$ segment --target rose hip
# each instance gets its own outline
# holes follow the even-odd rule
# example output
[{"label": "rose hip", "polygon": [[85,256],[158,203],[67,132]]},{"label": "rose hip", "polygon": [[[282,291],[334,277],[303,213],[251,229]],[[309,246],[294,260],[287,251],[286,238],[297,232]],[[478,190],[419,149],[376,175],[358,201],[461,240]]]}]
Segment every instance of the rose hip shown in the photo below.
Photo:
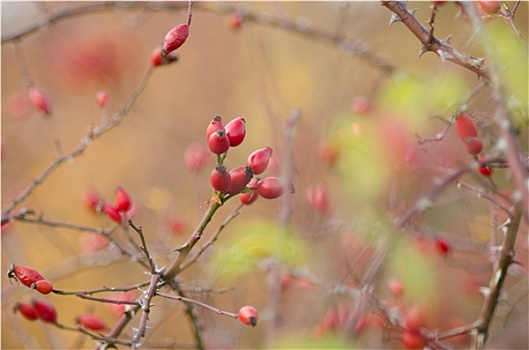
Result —
[{"label": "rose hip", "polygon": [[156,47],[153,51],[151,55],[151,64],[154,68],[161,65],[165,65],[169,64],[178,60],[178,56],[173,52],[169,53],[164,56],[162,54],[162,48],[160,47]]},{"label": "rose hip", "polygon": [[221,117],[217,115],[212,120],[208,126],[206,130],[206,141],[209,141],[210,136],[218,130],[226,131],[225,130],[225,128],[222,122],[222,118]]},{"label": "rose hip", "polygon": [[466,140],[466,148],[468,153],[472,155],[478,155],[483,150],[483,146],[481,141],[476,137],[472,137]]},{"label": "rose hip", "polygon": [[29,320],[35,320],[39,318],[39,316],[37,312],[34,307],[30,304],[26,303],[16,303],[13,308],[13,310],[16,314],[16,312],[20,312],[23,316],[24,317]]},{"label": "rose hip", "polygon": [[230,147],[235,147],[239,145],[243,142],[245,135],[246,131],[245,126],[245,119],[241,117],[237,117],[231,121],[225,126],[226,134],[230,142]]},{"label": "rose hip", "polygon": [[282,180],[276,177],[267,177],[258,182],[258,192],[261,197],[268,199],[273,199],[277,198],[282,195],[285,191],[285,186]]},{"label": "rose hip", "polygon": [[121,223],[122,219],[122,216],[119,210],[114,205],[108,204],[103,204],[102,209],[103,212],[111,219],[116,222],[117,222]]},{"label": "rose hip", "polygon": [[259,149],[251,153],[247,159],[247,165],[254,171],[254,175],[258,175],[264,172],[268,165],[270,158],[272,154],[272,149],[269,147],[264,147],[266,148]]},{"label": "rose hip", "polygon": [[166,34],[162,50],[167,54],[177,49],[183,45],[189,35],[189,25],[186,23],[177,26],[172,29]]},{"label": "rose hip", "polygon": [[237,313],[239,319],[243,324],[248,325],[254,327],[257,323],[259,316],[257,311],[254,307],[250,306],[244,306],[239,310],[238,315]]},{"label": "rose hip", "polygon": [[229,187],[225,192],[231,195],[240,193],[246,186],[249,183],[253,176],[253,170],[249,167],[244,167],[240,166],[230,171],[231,183]]},{"label": "rose hip", "polygon": [[230,174],[223,165],[219,165],[211,172],[210,177],[210,182],[213,188],[217,191],[222,192],[226,191],[229,187],[231,183],[231,176]]},{"label": "rose hip", "polygon": [[35,309],[38,316],[42,321],[49,323],[56,323],[57,319],[57,314],[56,310],[53,305],[49,302],[45,300],[40,299],[38,300],[32,300],[31,303],[34,308]]},{"label": "rose hip", "polygon": [[115,199],[116,207],[118,211],[121,211],[126,212],[130,207],[131,201],[130,196],[126,190],[123,187],[119,186],[116,190]]},{"label": "rose hip", "polygon": [[32,289],[36,289],[39,293],[44,294],[48,294],[52,292],[53,288],[53,286],[51,282],[43,279],[44,280],[41,280],[34,282],[31,286]]},{"label": "rose hip", "polygon": [[259,195],[257,189],[257,185],[259,180],[256,178],[252,178],[248,184],[249,189],[250,187],[250,192],[246,193],[241,193],[239,196],[240,202],[245,205],[249,205],[255,201],[258,197]]},{"label": "rose hip", "polygon": [[45,90],[39,87],[31,86],[28,91],[28,96],[31,103],[35,109],[47,115],[51,113],[51,102],[49,97]]},{"label": "rose hip", "polygon": [[457,133],[462,141],[466,142],[470,138],[475,138],[478,136],[477,129],[474,122],[470,116],[466,113],[461,113],[457,118],[455,122],[456,129]]},{"label": "rose hip", "polygon": [[78,315],[76,318],[76,323],[80,324],[83,327],[87,329],[94,330],[94,331],[103,330],[107,328],[107,326],[103,319],[96,315],[89,313],[83,313],[85,314]]},{"label": "rose hip", "polygon": [[227,136],[225,132],[221,130],[218,130],[212,134],[209,138],[208,142],[208,146],[211,152],[218,155],[222,154],[227,152],[230,146],[230,141]]},{"label": "rose hip", "polygon": [[8,278],[12,279],[13,278],[17,280],[24,285],[28,287],[31,287],[33,283],[45,279],[38,271],[30,267],[20,265],[16,265],[12,263],[8,271]]}]

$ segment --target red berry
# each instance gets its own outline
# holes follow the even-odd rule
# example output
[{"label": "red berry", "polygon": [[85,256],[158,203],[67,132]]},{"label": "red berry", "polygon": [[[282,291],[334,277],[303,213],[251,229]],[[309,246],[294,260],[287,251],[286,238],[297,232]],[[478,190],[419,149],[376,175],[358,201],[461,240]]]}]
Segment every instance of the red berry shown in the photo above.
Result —
[{"label": "red berry", "polygon": [[335,165],[338,159],[340,152],[337,146],[328,141],[324,141],[319,145],[318,152],[318,157],[320,161],[326,165],[331,166]]},{"label": "red berry", "polygon": [[259,195],[257,189],[258,179],[256,178],[252,178],[248,184],[249,189],[250,187],[250,192],[248,193],[241,193],[239,196],[240,202],[246,205],[250,205],[252,203],[257,199]]},{"label": "red berry", "polygon": [[226,192],[231,195],[240,193],[246,186],[249,183],[253,176],[253,170],[248,167],[244,167],[240,166],[230,171],[231,183]]},{"label": "red berry", "polygon": [[80,324],[83,327],[94,331],[103,330],[107,328],[107,326],[105,322],[98,316],[93,314],[87,313],[80,315],[76,317],[76,323]]},{"label": "red berry", "polygon": [[493,168],[491,168],[487,166],[479,166],[478,170],[482,175],[487,176],[491,176],[491,175],[493,172]]},{"label": "red berry", "polygon": [[472,155],[476,155],[480,153],[483,149],[483,146],[481,141],[476,137],[472,137],[466,141],[466,148],[468,153]]},{"label": "red berry", "polygon": [[49,294],[53,290],[53,286],[51,282],[43,279],[44,280],[41,280],[34,282],[31,286],[32,289],[36,289],[39,293],[44,294]]},{"label": "red berry", "polygon": [[229,21],[229,28],[233,30],[239,30],[241,27],[241,23],[242,25],[243,17],[239,14],[235,13],[231,15]]},{"label": "red berry", "polygon": [[479,0],[479,2],[481,6],[485,12],[491,14],[496,13],[501,10],[501,5],[500,1],[496,0],[491,0],[493,1],[487,0]]},{"label": "red berry", "polygon": [[34,108],[39,111],[47,115],[51,113],[51,103],[49,98],[45,90],[39,87],[33,86],[29,88],[28,93],[29,99]]},{"label": "red berry", "polygon": [[423,349],[427,345],[427,341],[422,337],[418,334],[416,333],[405,331],[402,335],[401,341],[406,349]]},{"label": "red berry", "polygon": [[181,24],[175,27],[168,32],[164,40],[163,49],[166,54],[171,52],[177,49],[184,44],[189,34],[189,26],[186,22],[185,24]]},{"label": "red berry", "polygon": [[38,281],[45,279],[38,271],[30,267],[20,265],[16,265],[12,263],[8,271],[8,278],[13,278],[17,280],[24,285],[30,288],[32,284]]},{"label": "red berry", "polygon": [[462,141],[466,142],[469,138],[475,138],[478,136],[477,129],[474,122],[470,116],[466,113],[461,113],[457,118],[455,122],[456,128],[457,133]]},{"label": "red berry", "polygon": [[115,201],[117,210],[125,212],[129,209],[131,204],[131,200],[129,195],[125,189],[124,190],[121,186],[117,188],[115,196]]},{"label": "red berry", "polygon": [[210,136],[218,130],[226,131],[225,130],[225,128],[222,122],[222,118],[221,117],[217,115],[212,120],[208,126],[206,132],[206,140],[209,141]]},{"label": "red berry", "polygon": [[171,63],[177,61],[178,59],[177,55],[173,52],[166,54],[165,57],[162,54],[162,48],[160,47],[156,47],[153,51],[151,55],[151,64],[154,68],[155,67],[162,65],[166,65]]},{"label": "red berry", "polygon": [[79,241],[79,245],[83,250],[83,252],[90,253],[94,253],[102,250],[107,247],[110,243],[110,239],[101,234],[93,232],[84,232],[79,238],[78,243]]},{"label": "red berry", "polygon": [[285,186],[282,180],[276,177],[267,177],[258,182],[258,192],[261,197],[268,199],[273,199],[277,198],[282,195],[285,191]]},{"label": "red berry", "polygon": [[217,191],[222,192],[226,191],[229,187],[231,183],[231,178],[230,174],[223,165],[219,165],[211,172],[210,177],[210,182],[213,188]]},{"label": "red berry", "polygon": [[253,327],[257,324],[258,318],[259,316],[257,310],[253,307],[249,306],[245,306],[240,309],[238,313],[238,317],[241,322],[246,325],[249,325]]},{"label": "red berry", "polygon": [[441,6],[445,4],[446,2],[446,0],[439,0],[435,1],[431,1],[432,4],[437,6]]},{"label": "red berry", "polygon": [[448,254],[451,249],[450,242],[443,238],[439,238],[435,243],[435,245],[438,251],[443,255],[444,255]]},{"label": "red berry", "polygon": [[217,130],[215,133],[211,134],[211,135],[208,141],[208,146],[211,152],[212,152],[218,155],[222,154],[227,152],[230,146],[230,141],[227,136],[225,132],[221,130]]},{"label": "red berry", "polygon": [[107,105],[109,98],[109,96],[107,92],[103,90],[96,92],[96,98],[98,105],[102,108],[103,108]]},{"label": "red berry", "polygon": [[23,316],[24,317],[29,320],[35,320],[39,318],[38,314],[34,307],[30,304],[26,303],[16,303],[14,306],[13,310],[16,314],[16,312],[20,312]]},{"label": "red berry", "polygon": [[318,213],[325,214],[329,212],[330,206],[327,187],[323,184],[313,186],[309,186],[306,191],[306,197],[308,202],[313,209]]},{"label": "red berry", "polygon": [[187,169],[192,173],[196,173],[202,169],[209,161],[212,157],[211,153],[202,144],[196,143],[191,143],[186,149],[184,155],[184,161]]},{"label": "red berry", "polygon": [[230,144],[231,147],[235,147],[239,145],[243,142],[245,135],[246,131],[245,126],[245,119],[241,117],[237,117],[229,122],[225,127],[227,137],[229,138]]},{"label": "red berry", "polygon": [[187,224],[182,218],[175,216],[172,217],[168,218],[166,222],[166,225],[170,232],[176,235],[179,235],[183,233],[187,228]]},{"label": "red berry", "polygon": [[122,219],[122,216],[118,209],[114,206],[110,204],[103,204],[102,209],[103,212],[110,218],[114,221],[121,223]]},{"label": "red berry", "polygon": [[408,331],[414,333],[420,333],[420,328],[424,327],[426,322],[426,316],[424,307],[420,306],[415,306],[408,311],[404,317],[404,328]]},{"label": "red berry", "polygon": [[45,300],[32,300],[31,302],[39,318],[43,321],[49,323],[55,323],[57,320],[57,314],[56,310],[53,305],[49,302]]},{"label": "red berry", "polygon": [[268,165],[270,158],[272,154],[272,150],[270,147],[266,147],[255,151],[250,154],[247,160],[247,165],[254,171],[254,175],[258,175],[264,172]]},{"label": "red berry", "polygon": [[398,278],[393,277],[388,280],[388,288],[391,293],[394,297],[400,297],[404,292],[404,287],[402,283]]}]

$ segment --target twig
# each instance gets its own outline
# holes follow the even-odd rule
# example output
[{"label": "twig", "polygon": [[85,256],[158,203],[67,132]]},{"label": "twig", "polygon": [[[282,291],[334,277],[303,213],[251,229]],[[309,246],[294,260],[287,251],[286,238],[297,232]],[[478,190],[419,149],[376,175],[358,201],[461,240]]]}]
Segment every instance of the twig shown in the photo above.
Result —
[{"label": "twig", "polygon": [[[194,312],[192,304],[184,301],[185,307],[186,305],[185,311],[188,318],[190,322],[192,327],[193,335],[195,342],[195,348],[201,350],[205,348],[203,343],[201,331],[201,327],[199,326],[197,317]],[[176,290],[180,297],[186,298],[185,292],[181,289],[179,283],[172,287]]]},{"label": "twig", "polygon": [[488,74],[482,67],[484,60],[470,55],[464,52],[457,50],[448,44],[447,40],[440,40],[430,35],[430,33],[408,10],[405,1],[381,1],[382,5],[386,7],[394,13],[399,16],[402,21],[408,28],[420,41],[426,50],[434,52],[444,60],[449,61],[467,69],[488,80],[489,79]]},{"label": "twig", "polygon": [[157,291],[158,286],[160,279],[160,275],[156,273],[151,274],[151,278],[150,283],[148,289],[144,292],[142,297],[138,301],[142,309],[142,313],[139,326],[135,331],[134,337],[131,342],[131,347],[135,349],[140,341],[140,339],[144,337],[150,312],[151,302]]},{"label": "twig", "polygon": [[135,232],[137,232],[140,237],[141,243],[142,241],[142,246],[140,247],[143,251],[148,261],[150,268],[151,275],[156,273],[156,267],[151,256],[147,247],[147,246],[143,232],[142,227],[136,227],[130,218],[128,221],[129,226],[131,226]]},{"label": "twig", "polygon": [[104,287],[90,290],[82,291],[67,291],[54,289],[53,291],[55,294],[66,295],[75,295],[77,296],[81,294],[87,295],[91,295],[100,293],[115,292],[125,292],[141,288],[146,286],[150,284],[150,281],[148,281],[125,287]]},{"label": "twig", "polygon": [[485,301],[478,320],[479,323],[474,331],[472,332],[471,349],[482,349],[484,346],[489,334],[489,327],[494,315],[506,276],[508,267],[514,262],[514,258],[515,252],[514,248],[522,214],[515,206],[507,232],[502,243],[502,247],[498,263],[492,275],[485,298]]},{"label": "twig", "polygon": [[88,330],[81,327],[73,327],[64,325],[57,322],[55,322],[54,325],[59,328],[63,330],[67,330],[72,331],[79,332],[88,336],[95,340],[107,343],[117,344],[122,345],[129,346],[132,344],[129,342],[120,340],[115,338],[111,338],[98,334],[88,331]]},{"label": "twig", "polygon": [[238,314],[237,313],[233,313],[216,308],[208,304],[192,299],[184,297],[179,295],[175,295],[162,292],[157,292],[157,295],[169,299],[171,299],[193,304],[203,307],[216,313],[219,315],[223,315],[231,317],[236,319],[238,318]]}]

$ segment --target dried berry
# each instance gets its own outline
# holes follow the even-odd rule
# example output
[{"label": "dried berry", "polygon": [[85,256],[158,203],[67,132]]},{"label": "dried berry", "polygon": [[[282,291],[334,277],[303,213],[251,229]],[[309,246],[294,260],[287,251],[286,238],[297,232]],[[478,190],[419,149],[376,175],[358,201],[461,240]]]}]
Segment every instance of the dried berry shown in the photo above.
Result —
[{"label": "dried berry", "polygon": [[13,263],[10,267],[7,274],[10,279],[15,279],[27,287],[31,287],[33,283],[45,279],[38,271],[30,267],[20,265],[16,265]]},{"label": "dried berry", "polygon": [[162,50],[167,54],[177,49],[183,45],[189,35],[189,25],[186,23],[177,26],[170,30],[165,37],[163,46]]}]

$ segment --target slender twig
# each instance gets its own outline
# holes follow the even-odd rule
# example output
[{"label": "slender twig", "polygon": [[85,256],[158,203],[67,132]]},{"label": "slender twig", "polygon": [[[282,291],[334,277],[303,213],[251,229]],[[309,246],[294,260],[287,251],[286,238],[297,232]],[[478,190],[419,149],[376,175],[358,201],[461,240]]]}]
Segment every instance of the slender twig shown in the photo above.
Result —
[{"label": "slender twig", "polygon": [[84,328],[80,327],[75,327],[67,326],[57,322],[56,321],[53,325],[63,330],[65,330],[79,332],[88,336],[95,340],[107,343],[117,344],[121,345],[130,346],[131,342],[124,341],[114,338],[107,337],[100,334],[98,334],[91,332]]},{"label": "slender twig", "polygon": [[[195,348],[200,350],[204,349],[204,346],[202,336],[201,328],[198,322],[198,319],[195,313],[191,303],[184,301],[185,307],[186,305],[185,311],[191,325],[194,339],[195,341]],[[185,292],[181,289],[179,283],[172,287],[176,290],[179,296],[187,299]]]},{"label": "slender twig", "polygon": [[160,279],[160,275],[156,273],[151,274],[151,278],[150,283],[148,289],[144,292],[142,297],[138,301],[142,309],[142,313],[139,326],[135,331],[134,337],[131,342],[132,348],[136,349],[140,341],[145,335],[149,318],[150,310],[151,306],[151,302],[157,291],[158,286]]},{"label": "slender twig", "polygon": [[230,213],[217,229],[217,230],[209,239],[205,244],[201,246],[199,250],[190,258],[188,259],[186,263],[182,265],[181,270],[182,271],[192,265],[204,252],[207,249],[217,240],[220,234],[223,230],[228,224],[230,222],[236,217],[240,214],[240,210],[245,204],[239,203],[235,209]]},{"label": "slender twig", "polygon": [[75,295],[77,296],[82,294],[87,295],[91,295],[100,293],[117,292],[125,292],[138,289],[149,285],[151,281],[144,282],[125,287],[105,287],[94,289],[82,291],[67,291],[55,289],[54,288],[53,293],[63,295]]},{"label": "slender twig", "polygon": [[89,295],[87,295],[83,292],[80,292],[74,295],[77,297],[87,300],[95,301],[103,303],[115,304],[120,305],[124,304],[125,305],[139,305],[138,301],[122,300],[111,299],[105,298],[93,297]]},{"label": "slender twig", "polygon": [[148,261],[150,268],[151,275],[152,274],[156,273],[156,267],[151,255],[148,250],[146,241],[143,232],[141,225],[140,227],[135,226],[131,219],[129,219],[128,222],[129,226],[131,226],[135,232],[137,232],[139,236],[142,243],[142,246],[140,247],[143,251]]},{"label": "slender twig", "polygon": [[514,261],[516,239],[522,214],[516,207],[510,221],[508,228],[501,246],[502,247],[499,259],[496,267],[491,277],[487,291],[485,294],[485,301],[478,319],[479,323],[474,331],[472,332],[471,349],[482,349],[485,345],[487,339],[489,335],[489,328],[502,291],[503,284],[507,275],[507,271],[509,267]]},{"label": "slender twig", "polygon": [[157,295],[165,298],[170,299],[181,301],[197,305],[212,311],[218,314],[219,315],[223,315],[231,317],[236,319],[238,318],[238,314],[237,313],[233,313],[216,308],[208,304],[192,299],[184,297],[179,295],[175,295],[162,292],[157,292]]},{"label": "slender twig", "polygon": [[408,28],[420,41],[426,50],[434,52],[444,60],[450,61],[475,73],[479,76],[489,80],[488,74],[482,67],[484,61],[482,58],[478,58],[456,49],[449,45],[447,40],[440,40],[430,35],[430,33],[408,10],[405,1],[381,1],[382,5],[386,7],[394,13],[399,16],[402,21]]}]

